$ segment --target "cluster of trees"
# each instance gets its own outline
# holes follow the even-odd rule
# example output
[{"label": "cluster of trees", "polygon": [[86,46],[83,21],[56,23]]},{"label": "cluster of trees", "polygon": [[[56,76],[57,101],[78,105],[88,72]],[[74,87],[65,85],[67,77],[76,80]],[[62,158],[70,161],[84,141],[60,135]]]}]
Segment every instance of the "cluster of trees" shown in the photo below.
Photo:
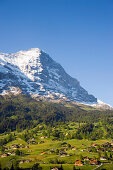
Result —
[{"label": "cluster of trees", "polygon": [[75,138],[80,139],[84,139],[82,138],[87,139],[94,140],[101,139],[103,137],[104,133],[102,129],[101,130],[99,126],[95,126],[95,125],[91,123],[87,123],[85,124],[84,124],[80,127],[78,128],[76,133],[75,134]]},{"label": "cluster of trees", "polygon": [[[73,131],[69,131],[70,127],[69,129],[67,125],[67,130],[68,128],[66,135],[63,131],[63,129],[62,127],[62,131],[58,125],[57,124],[57,129],[52,130],[51,128],[50,130],[48,129],[42,133],[44,137],[45,136],[49,136],[47,137],[53,136],[51,137],[57,138],[62,140],[71,139],[81,139],[79,140],[84,139],[93,140],[102,139],[100,138],[104,137],[104,133],[101,126],[100,127],[98,123],[98,126],[92,123],[87,123],[83,124],[76,130],[73,129]],[[63,125],[61,126],[63,127]]]},{"label": "cluster of trees", "polygon": [[14,140],[15,140],[15,135],[9,134],[6,138],[0,139],[0,147]]},{"label": "cluster of trees", "polygon": [[24,133],[21,135],[19,135],[20,138],[27,142],[29,139],[33,138],[35,133],[33,132],[35,131],[28,132],[28,131]]}]

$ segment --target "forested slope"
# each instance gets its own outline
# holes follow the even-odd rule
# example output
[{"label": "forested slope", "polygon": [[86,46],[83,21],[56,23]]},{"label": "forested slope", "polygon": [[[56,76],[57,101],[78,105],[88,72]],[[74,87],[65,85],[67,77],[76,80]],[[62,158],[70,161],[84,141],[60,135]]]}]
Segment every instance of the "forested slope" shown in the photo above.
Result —
[{"label": "forested slope", "polygon": [[43,122],[47,124],[56,124],[57,122],[64,121],[86,122],[90,123],[102,121],[112,121],[113,113],[113,111],[105,110],[84,109],[81,107],[77,105],[75,105],[71,103],[68,104],[67,108],[66,103],[62,104],[53,103],[51,102],[37,101],[29,96],[23,95],[19,95],[17,96],[8,96],[6,97],[0,96],[0,133],[2,133],[6,131],[20,130],[21,129],[31,128],[35,127],[38,123]]}]

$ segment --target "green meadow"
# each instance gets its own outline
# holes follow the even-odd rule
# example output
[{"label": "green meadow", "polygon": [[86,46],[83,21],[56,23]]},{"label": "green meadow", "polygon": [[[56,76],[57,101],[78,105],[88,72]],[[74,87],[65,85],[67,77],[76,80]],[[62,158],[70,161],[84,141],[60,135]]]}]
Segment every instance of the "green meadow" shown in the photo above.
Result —
[{"label": "green meadow", "polygon": [[[1,150],[0,152],[1,156],[0,161],[1,167],[2,169],[6,168],[10,169],[14,161],[20,169],[32,168],[34,164],[38,163],[40,168],[47,170],[51,169],[56,166],[57,167],[61,167],[66,170],[73,170],[74,168],[84,170],[84,169],[88,170],[93,169],[96,167],[98,168],[99,165],[91,165],[90,163],[86,163],[79,167],[75,167],[75,161],[77,160],[81,160],[81,162],[83,158],[87,156],[91,159],[99,159],[99,155],[98,151],[88,151],[88,148],[92,147],[95,144],[99,146],[107,142],[112,143],[112,139],[105,139],[103,136],[103,139],[94,140],[89,140],[84,138],[82,139],[74,139],[73,135],[72,134],[77,132],[78,128],[82,127],[85,124],[81,123],[81,124],[73,122],[69,122],[67,127],[64,125],[57,125],[53,127],[49,127],[43,123],[32,129],[19,132],[16,131],[12,132],[6,133],[0,136],[0,139],[6,139],[10,137],[11,138],[12,136],[12,140],[1,146]],[[15,153],[15,155],[9,155],[5,157],[1,157],[5,153],[11,153],[11,154]],[[108,163],[112,166],[111,162],[113,161],[108,159],[108,160],[104,161]],[[102,151],[100,156],[104,156],[104,151]],[[113,153],[111,152],[107,152],[108,157],[110,157],[110,153]],[[107,166],[107,164],[102,166],[102,167]],[[64,136],[58,134],[65,134]],[[19,153],[17,152],[19,149]],[[17,148],[12,148],[15,147]]]}]

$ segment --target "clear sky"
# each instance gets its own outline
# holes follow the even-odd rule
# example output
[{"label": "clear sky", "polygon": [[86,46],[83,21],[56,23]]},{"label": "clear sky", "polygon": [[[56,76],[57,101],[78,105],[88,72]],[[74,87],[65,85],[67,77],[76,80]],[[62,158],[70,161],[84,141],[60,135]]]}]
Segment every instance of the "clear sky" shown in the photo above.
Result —
[{"label": "clear sky", "polygon": [[111,104],[113,107],[113,0],[0,0],[0,52],[16,52],[23,49],[35,48],[39,48],[50,54],[50,55],[55,61],[59,62],[70,75],[78,79],[83,87],[90,93],[104,102]]}]

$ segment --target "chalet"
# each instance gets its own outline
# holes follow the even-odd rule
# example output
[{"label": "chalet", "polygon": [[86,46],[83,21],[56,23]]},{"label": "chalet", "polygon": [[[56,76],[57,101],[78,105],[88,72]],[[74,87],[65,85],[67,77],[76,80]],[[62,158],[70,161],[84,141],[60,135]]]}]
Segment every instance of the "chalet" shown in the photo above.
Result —
[{"label": "chalet", "polygon": [[50,170],[59,170],[59,168],[57,167],[55,167]]},{"label": "chalet", "polygon": [[65,157],[70,155],[66,153],[62,153],[61,155],[60,153],[60,157]]},{"label": "chalet", "polygon": [[32,161],[28,160],[25,160],[25,163],[30,163]]},{"label": "chalet", "polygon": [[20,160],[19,163],[20,164],[24,163],[24,160]]},{"label": "chalet", "polygon": [[93,147],[99,146],[96,144],[92,144]]},{"label": "chalet", "polygon": [[82,159],[85,161],[89,161],[91,159],[87,156]]},{"label": "chalet", "polygon": [[18,145],[14,144],[13,146],[12,144],[12,149],[16,149],[20,148]]},{"label": "chalet", "polygon": [[76,147],[72,146],[71,149],[72,150],[76,150]]},{"label": "chalet", "polygon": [[39,155],[43,155],[47,152],[43,152]]},{"label": "chalet", "polygon": [[5,153],[1,155],[2,159],[4,157],[10,156],[6,153]]},{"label": "chalet", "polygon": [[46,137],[43,136],[41,137],[40,138],[40,139],[44,139]]},{"label": "chalet", "polygon": [[25,148],[29,148],[29,146],[25,146]]},{"label": "chalet", "polygon": [[99,162],[95,159],[90,159],[90,164],[95,165],[99,164],[97,163]]},{"label": "chalet", "polygon": [[83,164],[81,160],[76,160],[75,162],[75,166],[83,166]]},{"label": "chalet", "polygon": [[55,151],[54,150],[50,150],[50,153],[55,153]]},{"label": "chalet", "polygon": [[12,153],[10,152],[6,153],[9,155],[12,155]]},{"label": "chalet", "polygon": [[14,152],[12,152],[11,155],[14,156],[17,154]]},{"label": "chalet", "polygon": [[82,149],[81,151],[83,152],[85,150]]},{"label": "chalet", "polygon": [[107,160],[106,157],[102,156],[104,157],[100,157],[100,160]]}]

